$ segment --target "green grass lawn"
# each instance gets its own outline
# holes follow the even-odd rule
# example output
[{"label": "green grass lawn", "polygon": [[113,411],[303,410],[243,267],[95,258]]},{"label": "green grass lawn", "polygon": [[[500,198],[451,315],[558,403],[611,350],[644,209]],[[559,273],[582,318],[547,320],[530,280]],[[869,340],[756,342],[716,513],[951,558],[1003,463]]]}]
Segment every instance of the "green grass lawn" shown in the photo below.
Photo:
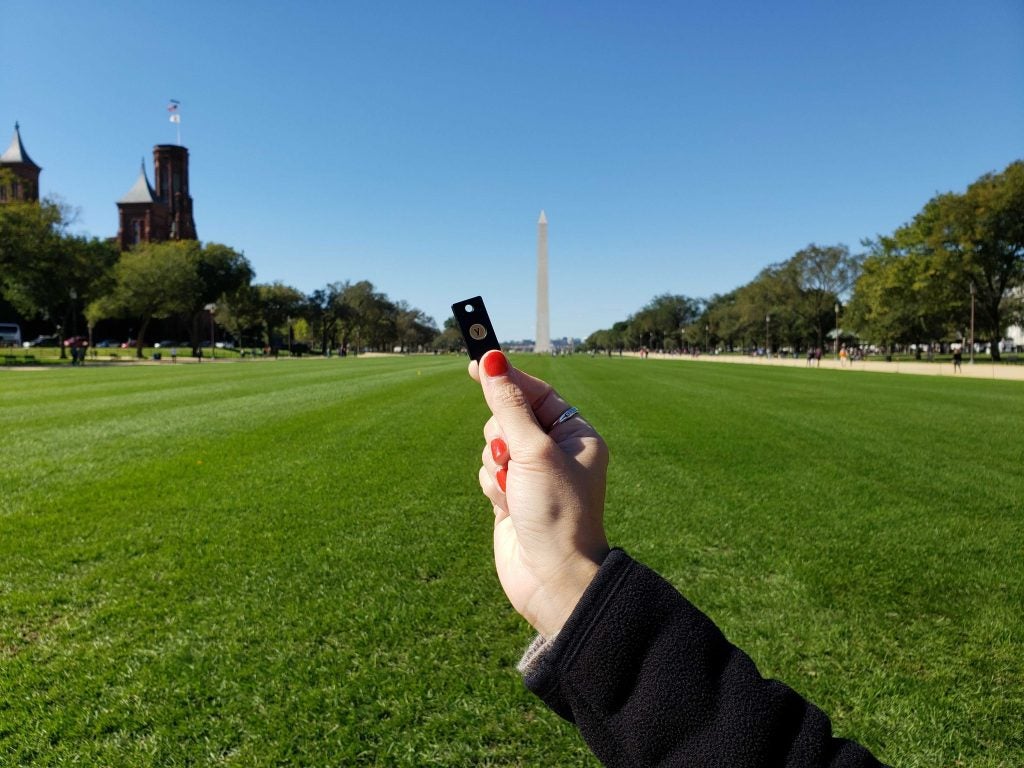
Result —
[{"label": "green grass lawn", "polygon": [[[475,482],[486,410],[459,357],[414,357],[0,372],[0,764],[141,766],[150,765],[596,765],[575,733],[524,691],[513,666],[532,633],[505,603],[491,566],[491,513]],[[754,657],[764,673],[784,680],[831,713],[838,734],[861,740],[894,766],[1018,766],[1023,762],[1024,662],[1024,390],[1021,383],[630,359],[521,357],[514,362],[550,380],[606,435],[612,454],[607,520],[611,540],[662,572]]]}]

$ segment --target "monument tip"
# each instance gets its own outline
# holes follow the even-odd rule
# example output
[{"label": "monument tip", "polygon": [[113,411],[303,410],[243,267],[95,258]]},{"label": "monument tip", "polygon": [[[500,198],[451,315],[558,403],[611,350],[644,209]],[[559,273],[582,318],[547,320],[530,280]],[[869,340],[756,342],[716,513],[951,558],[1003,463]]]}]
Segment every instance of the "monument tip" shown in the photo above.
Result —
[{"label": "monument tip", "polygon": [[537,223],[540,224],[547,224],[547,219],[544,210],[542,209]]}]

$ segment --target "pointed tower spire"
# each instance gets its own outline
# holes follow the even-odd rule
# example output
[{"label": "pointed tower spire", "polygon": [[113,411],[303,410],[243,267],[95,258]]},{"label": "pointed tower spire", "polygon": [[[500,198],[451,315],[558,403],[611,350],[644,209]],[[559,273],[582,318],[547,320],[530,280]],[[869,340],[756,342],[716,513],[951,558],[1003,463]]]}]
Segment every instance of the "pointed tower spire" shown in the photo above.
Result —
[{"label": "pointed tower spire", "polygon": [[142,159],[139,175],[134,184],[125,196],[116,202],[119,204],[142,203],[153,203],[156,199],[156,195],[148,180],[145,165],[145,158]]},{"label": "pointed tower spire", "polygon": [[6,151],[0,157],[0,164],[10,165],[19,164],[38,171],[41,169],[30,157],[24,147],[20,134],[20,125],[16,121],[15,126],[14,134],[10,144]]},{"label": "pointed tower spire", "polygon": [[0,184],[0,204],[9,200],[36,201],[39,199],[39,176],[42,169],[29,156],[22,142],[20,134],[20,125],[16,122],[13,137],[9,146],[0,156],[0,167],[12,173],[14,178],[8,183]]}]

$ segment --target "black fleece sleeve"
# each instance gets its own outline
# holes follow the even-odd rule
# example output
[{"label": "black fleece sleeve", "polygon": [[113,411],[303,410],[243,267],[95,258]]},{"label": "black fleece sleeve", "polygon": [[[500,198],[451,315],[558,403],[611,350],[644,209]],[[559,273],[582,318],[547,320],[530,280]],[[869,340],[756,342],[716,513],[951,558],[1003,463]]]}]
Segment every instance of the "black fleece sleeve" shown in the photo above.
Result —
[{"label": "black fleece sleeve", "polygon": [[612,550],[560,634],[529,662],[525,673],[525,685],[561,716],[575,724],[592,750],[606,766],[718,766],[736,768],[759,766],[858,768],[881,765],[866,749],[852,742],[833,738],[828,716],[785,685],[762,677],[748,656],[728,642],[717,627],[659,575],[619,550]]}]

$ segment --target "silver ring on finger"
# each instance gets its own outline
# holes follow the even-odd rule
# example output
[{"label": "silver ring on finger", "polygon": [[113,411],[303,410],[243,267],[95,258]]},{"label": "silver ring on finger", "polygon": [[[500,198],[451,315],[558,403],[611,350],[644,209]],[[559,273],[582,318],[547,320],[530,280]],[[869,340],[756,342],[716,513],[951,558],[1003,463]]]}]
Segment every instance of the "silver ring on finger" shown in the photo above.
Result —
[{"label": "silver ring on finger", "polygon": [[579,411],[577,407],[573,406],[567,409],[547,428],[546,432],[549,433],[556,427],[579,415]]}]

